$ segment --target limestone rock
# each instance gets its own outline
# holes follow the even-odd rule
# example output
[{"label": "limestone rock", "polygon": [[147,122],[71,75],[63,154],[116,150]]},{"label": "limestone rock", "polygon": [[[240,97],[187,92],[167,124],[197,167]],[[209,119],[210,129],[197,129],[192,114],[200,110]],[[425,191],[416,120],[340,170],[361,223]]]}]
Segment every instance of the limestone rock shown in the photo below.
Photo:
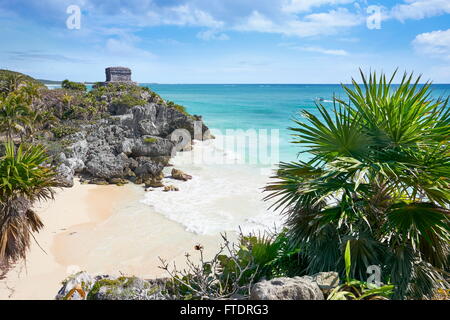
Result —
[{"label": "limestone rock", "polygon": [[277,278],[270,280],[265,280],[255,284],[252,288],[250,298],[252,300],[324,300],[323,294],[316,282],[306,277],[296,277],[292,278]]},{"label": "limestone rock", "polygon": [[158,286],[154,286],[147,281],[136,277],[121,277],[114,279],[115,278],[102,279],[98,280],[93,286],[87,297],[90,300],[154,300],[161,299],[160,290]]},{"label": "limestone rock", "polygon": [[62,287],[56,296],[56,300],[85,300],[88,292],[89,292],[96,280],[86,272],[80,272],[70,276],[62,282]]},{"label": "limestone rock", "polygon": [[128,180],[121,178],[111,178],[113,179],[109,179],[109,183],[111,184],[122,185],[128,184],[129,182]]},{"label": "limestone rock", "polygon": [[174,179],[183,181],[187,181],[193,178],[189,175],[180,170],[173,168],[171,174]]},{"label": "limestone rock", "polygon": [[58,300],[161,300],[165,298],[161,293],[160,284],[135,277],[117,277],[105,275],[99,276],[92,276],[85,272],[80,272],[70,276],[62,282],[62,286],[55,298]]},{"label": "limestone rock", "polygon": [[[115,178],[120,179],[126,178],[134,182],[141,183],[160,174],[174,153],[175,142],[171,140],[173,132],[178,129],[186,130],[194,139],[194,135],[203,135],[195,139],[205,139],[210,137],[208,129],[203,123],[199,117],[193,117],[180,110],[170,107],[156,95],[146,90],[139,91],[138,87],[132,84],[122,83],[117,85],[110,83],[101,98],[105,104],[105,110],[109,110],[108,114],[100,120],[76,124],[79,131],[58,141],[52,141],[56,167],[65,164],[59,169],[63,186],[70,186],[73,175],[77,172],[88,180],[101,179],[108,181]],[[145,103],[140,106],[128,107],[123,110],[110,110],[111,105],[119,96],[135,94]],[[111,78],[113,82],[122,77],[119,72],[116,79],[112,68]],[[178,177],[185,181],[192,177],[183,173]],[[65,156],[58,157],[58,152]]]},{"label": "limestone rock", "polygon": [[312,276],[313,281],[316,282],[319,287],[323,292],[327,294],[332,290],[338,286],[340,281],[338,272],[321,272]]},{"label": "limestone rock", "polygon": [[176,187],[172,185],[168,185],[170,186],[165,186],[163,191],[165,192],[174,191],[178,191],[180,190]]},{"label": "limestone rock", "polygon": [[95,178],[88,181],[89,184],[98,185],[109,185],[109,182],[102,178]]},{"label": "limestone rock", "polygon": [[152,178],[145,181],[145,188],[159,188],[164,187],[164,185],[161,181],[161,180],[154,178]]},{"label": "limestone rock", "polygon": [[138,157],[144,156],[145,157],[155,157],[166,156],[170,157],[172,154],[172,150],[174,147],[174,143],[167,139],[162,138],[155,136],[143,136],[142,139],[137,140],[134,145],[132,151],[133,156]]},{"label": "limestone rock", "polygon": [[63,163],[56,168],[56,175],[57,185],[61,187],[63,187],[70,188],[74,186],[74,176],[75,172],[69,167],[65,164]]},{"label": "limestone rock", "polygon": [[111,178],[118,177],[122,177],[125,169],[127,166],[127,162],[120,155],[116,156],[112,153],[106,152],[99,152],[93,156],[86,164],[86,170],[93,176],[106,179]]}]

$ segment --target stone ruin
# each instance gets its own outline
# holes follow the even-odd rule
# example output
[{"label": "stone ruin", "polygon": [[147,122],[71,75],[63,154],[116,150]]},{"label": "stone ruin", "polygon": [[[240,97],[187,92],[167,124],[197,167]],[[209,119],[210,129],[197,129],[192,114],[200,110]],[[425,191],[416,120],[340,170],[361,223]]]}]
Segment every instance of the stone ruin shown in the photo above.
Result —
[{"label": "stone ruin", "polygon": [[105,69],[106,76],[106,80],[105,84],[112,83],[134,83],[131,79],[131,73],[132,75],[131,69],[124,67],[109,67]]}]

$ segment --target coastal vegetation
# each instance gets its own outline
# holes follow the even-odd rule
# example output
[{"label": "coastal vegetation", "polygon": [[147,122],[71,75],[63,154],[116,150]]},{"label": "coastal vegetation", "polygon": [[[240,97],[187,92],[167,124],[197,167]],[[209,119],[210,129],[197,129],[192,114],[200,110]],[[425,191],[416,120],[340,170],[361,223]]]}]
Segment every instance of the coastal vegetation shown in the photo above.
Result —
[{"label": "coastal vegetation", "polygon": [[82,83],[73,82],[66,79],[67,80],[62,81],[61,86],[63,89],[72,90],[81,91],[85,92],[87,89],[86,85]]},{"label": "coastal vegetation", "polygon": [[[446,299],[449,291],[450,232],[449,219],[449,190],[450,164],[449,160],[450,112],[447,99],[432,99],[430,83],[419,85],[420,77],[404,74],[399,85],[392,85],[396,74],[389,78],[372,73],[368,77],[361,72],[362,86],[354,80],[352,86],[343,86],[348,99],[334,99],[334,108],[330,111],[318,102],[319,117],[307,111],[301,112],[306,121],[297,119],[292,130],[295,144],[306,146],[306,152],[312,155],[311,160],[289,163],[281,163],[274,180],[265,188],[269,194],[265,200],[275,199],[275,207],[282,210],[287,219],[286,229],[278,234],[241,236],[236,244],[230,244],[226,237],[218,254],[209,261],[204,261],[202,245],[196,248],[200,253],[200,264],[193,264],[190,255],[186,256],[188,269],[182,271],[172,268],[162,259],[162,267],[171,277],[167,291],[178,299],[209,299],[257,296],[250,294],[256,283],[270,286],[263,279],[275,279],[279,285],[287,285],[286,276],[312,280],[325,272],[335,272],[342,281],[323,293],[328,300],[405,299]],[[378,279],[369,281],[369,275],[374,274],[379,270]]]},{"label": "coastal vegetation", "polygon": [[[288,284],[291,278],[307,287],[313,284],[317,289],[314,298],[341,299],[429,299],[435,297],[448,297],[450,264],[450,145],[450,112],[447,99],[432,99],[430,83],[420,84],[420,78],[405,74],[398,85],[393,84],[396,74],[389,78],[373,73],[367,76],[361,72],[361,85],[354,80],[351,86],[343,86],[347,98],[334,98],[334,107],[330,110],[317,101],[318,115],[302,110],[303,119],[296,119],[292,128],[295,146],[301,145],[311,160],[280,164],[273,181],[266,186],[267,198],[287,217],[284,229],[279,232],[240,235],[234,244],[224,235],[222,245],[210,260],[205,259],[203,245],[197,245],[198,261],[186,254],[186,269],[180,270],[161,259],[161,267],[170,277],[156,284],[134,277],[98,277],[71,289],[76,277],[63,283],[67,291],[59,296],[65,300],[77,295],[84,299],[150,298],[179,299],[244,299],[258,296],[273,279]],[[129,181],[172,192],[179,189],[162,184],[162,169],[168,165],[173,145],[167,136],[180,126],[193,132],[193,122],[202,118],[190,116],[183,106],[165,100],[149,89],[126,83],[97,83],[89,92],[84,85],[66,80],[61,89],[49,90],[29,77],[11,72],[0,72],[0,159],[0,270],[25,257],[34,233],[44,226],[32,208],[36,201],[52,199],[55,186],[71,186],[76,172],[88,183],[123,185]],[[377,287],[368,281],[368,270],[374,266],[381,271]],[[193,177],[174,168],[171,175],[174,179],[188,181]],[[321,277],[333,279],[333,285],[325,284]]]},{"label": "coastal vegetation", "polygon": [[[3,146],[0,150],[0,268],[2,272],[19,259],[24,258],[34,232],[38,231],[44,226],[32,209],[35,202],[53,199],[53,187],[73,187],[75,174],[80,174],[85,182],[102,185],[111,184],[122,186],[130,181],[140,184],[159,179],[158,187],[163,187],[161,172],[170,159],[173,143],[167,137],[169,133],[181,126],[194,132],[194,122],[185,112],[181,113],[168,107],[164,100],[147,88],[142,88],[132,83],[98,83],[88,92],[85,85],[67,80],[63,81],[62,88],[50,90],[34,79],[19,73],[1,70],[0,75],[0,141]],[[133,117],[133,110],[137,114],[134,120],[121,123],[121,117]],[[155,121],[157,114],[163,114],[154,125],[148,125],[148,121]]]},{"label": "coastal vegetation", "polygon": [[42,146],[32,145],[25,147],[22,145],[16,148],[11,140],[5,143],[5,155],[0,158],[0,267],[5,268],[20,259],[24,259],[34,233],[38,231],[44,226],[39,217],[32,209],[33,204],[37,201],[52,199],[54,194],[53,188],[55,185],[55,174],[49,163],[49,159]]},{"label": "coastal vegetation", "polygon": [[344,250],[347,242],[351,243],[351,266],[350,275],[356,279],[363,280],[367,278],[367,268],[372,265],[381,267],[382,282],[394,284],[394,299],[431,297],[439,288],[448,289],[450,238],[449,214],[450,194],[449,178],[450,174],[450,112],[447,99],[431,99],[430,82],[420,86],[420,77],[414,79],[412,75],[404,75],[399,85],[392,85],[395,74],[388,80],[384,74],[378,78],[374,72],[367,77],[361,72],[362,87],[354,79],[353,86],[343,86],[348,99],[335,99],[334,109],[330,111],[318,103],[319,118],[306,110],[301,113],[307,121],[295,120],[296,127],[291,128],[296,143],[306,147],[312,158],[305,162],[282,163],[276,175],[276,181],[269,184],[266,189],[270,194],[267,199],[277,199],[276,207],[282,209],[287,219],[287,234],[292,245],[299,249],[308,266],[305,271],[309,274],[321,271],[334,270],[345,276]]}]

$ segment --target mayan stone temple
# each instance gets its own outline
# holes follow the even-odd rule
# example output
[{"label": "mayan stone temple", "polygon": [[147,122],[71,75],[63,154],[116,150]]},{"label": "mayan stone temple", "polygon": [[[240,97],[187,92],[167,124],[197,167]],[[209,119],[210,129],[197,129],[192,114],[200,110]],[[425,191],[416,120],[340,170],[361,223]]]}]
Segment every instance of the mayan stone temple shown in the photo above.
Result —
[{"label": "mayan stone temple", "polygon": [[106,77],[106,84],[111,83],[135,83],[131,80],[131,76],[132,74],[131,69],[124,67],[109,67],[105,69]]}]

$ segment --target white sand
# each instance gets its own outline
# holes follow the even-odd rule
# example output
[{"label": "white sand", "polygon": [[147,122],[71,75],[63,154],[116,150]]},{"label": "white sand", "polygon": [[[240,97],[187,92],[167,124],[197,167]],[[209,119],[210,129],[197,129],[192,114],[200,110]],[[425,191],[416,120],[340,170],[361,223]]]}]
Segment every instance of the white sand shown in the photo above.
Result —
[{"label": "white sand", "polygon": [[[165,179],[164,183],[176,185],[181,191],[164,193],[160,189],[145,193],[144,188],[130,184],[122,187],[82,185],[77,181],[75,187],[59,191],[55,199],[36,208],[46,227],[35,237],[46,253],[34,242],[27,256],[27,261],[20,263],[8,273],[6,279],[0,281],[0,299],[53,299],[60,288],[60,283],[69,275],[79,271],[86,271],[92,274],[133,275],[148,278],[165,276],[160,268],[158,256],[184,267],[184,253],[189,252],[195,260],[199,253],[192,250],[196,244],[203,244],[207,258],[218,251],[221,241],[220,232],[227,231],[231,241],[236,240],[236,230],[241,226],[247,231],[267,228],[282,222],[281,218],[267,211],[267,205],[262,200],[261,188],[267,183],[267,174],[261,174],[259,169],[238,165],[222,165],[215,162],[209,164],[203,159],[198,163],[198,156],[231,158],[229,153],[204,143],[197,142],[193,152],[181,153],[171,161],[176,167],[193,175],[193,179],[187,182]],[[171,168],[166,168],[165,172],[170,174]]]},{"label": "white sand", "polygon": [[163,275],[158,258],[160,256],[170,261],[176,261],[178,266],[183,264],[185,252],[193,253],[195,244],[202,243],[210,253],[217,249],[220,243],[219,236],[199,236],[185,231],[180,225],[157,214],[149,207],[138,202],[144,195],[144,191],[139,186],[129,185],[123,187],[82,185],[77,181],[73,188],[59,190],[55,200],[43,204],[36,208],[44,223],[45,227],[40,233],[35,235],[38,242],[42,249],[34,242],[25,260],[7,273],[6,279],[0,280],[0,299],[53,299],[60,287],[60,283],[70,274],[82,270],[95,274],[125,274],[152,278]]}]

